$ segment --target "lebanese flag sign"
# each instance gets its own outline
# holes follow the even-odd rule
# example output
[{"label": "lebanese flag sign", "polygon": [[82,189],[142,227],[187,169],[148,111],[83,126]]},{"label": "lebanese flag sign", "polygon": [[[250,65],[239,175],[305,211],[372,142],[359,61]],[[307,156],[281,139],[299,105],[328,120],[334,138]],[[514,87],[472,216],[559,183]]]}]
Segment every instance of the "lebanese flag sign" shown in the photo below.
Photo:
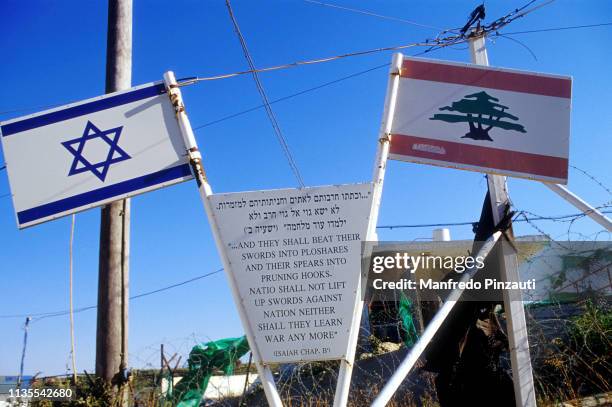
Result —
[{"label": "lebanese flag sign", "polygon": [[572,77],[535,73],[465,64],[409,58],[403,59],[392,122],[390,159],[437,165],[469,170],[527,178],[556,183],[567,184]]}]

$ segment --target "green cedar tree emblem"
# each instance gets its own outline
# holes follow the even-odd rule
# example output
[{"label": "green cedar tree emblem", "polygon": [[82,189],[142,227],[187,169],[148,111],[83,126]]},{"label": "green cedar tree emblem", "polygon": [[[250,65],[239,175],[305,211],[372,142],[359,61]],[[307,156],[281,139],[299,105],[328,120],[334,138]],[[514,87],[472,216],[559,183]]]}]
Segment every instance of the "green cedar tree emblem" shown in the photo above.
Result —
[{"label": "green cedar tree emblem", "polygon": [[489,135],[489,131],[494,127],[526,133],[525,128],[519,124],[501,120],[505,118],[517,121],[518,117],[504,111],[509,107],[496,103],[499,99],[491,96],[482,90],[481,92],[467,95],[459,101],[451,103],[451,106],[445,106],[438,109],[441,111],[449,111],[463,113],[461,114],[435,114],[429,120],[438,120],[450,123],[454,123],[465,122],[469,123],[469,132],[465,134],[462,138],[470,138],[476,140],[483,140],[494,141]]}]

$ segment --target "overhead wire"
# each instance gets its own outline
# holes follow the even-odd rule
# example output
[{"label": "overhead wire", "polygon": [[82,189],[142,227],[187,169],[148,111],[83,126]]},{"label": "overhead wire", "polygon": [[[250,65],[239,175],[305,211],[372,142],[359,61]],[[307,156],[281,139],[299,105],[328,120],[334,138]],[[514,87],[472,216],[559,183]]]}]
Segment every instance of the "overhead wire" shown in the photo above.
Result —
[{"label": "overhead wire", "polygon": [[61,106],[68,103],[63,103],[59,104],[39,105],[37,106],[25,107],[13,109],[2,111],[0,111],[0,115],[25,111],[36,109],[48,109],[56,107]]},{"label": "overhead wire", "polygon": [[612,26],[612,22],[607,22],[605,23],[594,24],[584,25],[572,26],[558,27],[546,28],[531,30],[522,31],[508,32],[504,33],[504,35],[516,35],[523,34],[536,33],[556,31],[571,30],[578,29],[591,28],[607,26]]},{"label": "overhead wire", "polygon": [[[344,76],[331,81],[325,82],[310,88],[270,101],[269,103],[273,104],[294,98],[341,82],[353,78],[390,66],[390,63],[385,63],[373,67]],[[265,107],[264,103],[260,105],[245,109],[196,126],[193,129],[194,131],[237,117]],[[428,49],[413,55],[413,57],[422,55],[440,48]]]},{"label": "overhead wire", "polygon": [[[316,59],[298,61],[290,63],[252,70],[239,71],[211,76],[195,77],[179,81],[179,86],[185,86],[204,81],[209,81],[230,78],[256,72],[266,72],[292,68],[297,66],[308,65],[332,61],[340,59],[387,51],[400,50],[419,46],[423,46],[441,48],[468,41],[464,39],[453,37],[431,39],[421,42],[365,50]],[[550,3],[555,0],[551,0],[510,19],[508,18],[532,3],[537,0],[532,0],[526,5],[499,19],[485,27],[489,35],[500,35],[494,31],[501,29],[500,21],[504,21],[503,26],[507,25],[516,18],[522,17],[533,11]],[[503,35],[511,35],[551,31],[590,28],[605,26],[611,26],[612,22],[586,25],[549,28],[524,31],[508,32],[500,33]],[[0,114],[16,111],[33,109],[37,107],[30,107],[1,112]],[[451,32],[456,29],[448,29],[441,32],[441,34]],[[428,48],[425,53],[430,51]]]},{"label": "overhead wire", "polygon": [[197,77],[192,78],[179,82],[179,86],[185,86],[200,82],[216,80],[229,78],[248,74],[266,72],[293,68],[306,65],[311,65],[333,61],[352,57],[372,54],[381,52],[406,49],[421,46],[430,46],[439,45],[438,42],[424,42],[412,43],[394,46],[382,47],[336,55],[332,56],[308,60],[303,60],[269,67],[245,70],[211,76]]},{"label": "overhead wire", "polygon": [[516,9],[505,15],[482,27],[482,32],[486,34],[487,33],[497,31],[502,28],[506,26],[515,20],[523,17],[545,6],[549,5],[556,0],[549,0],[537,5],[532,8],[526,9],[538,0],[532,0],[527,3],[521,7]]},{"label": "overhead wire", "polygon": [[535,61],[539,61],[536,55],[531,48],[524,43],[523,42],[511,37],[506,34],[501,34],[503,33],[495,32],[495,37],[504,39],[509,40],[519,45],[529,52],[529,54],[533,57]]},{"label": "overhead wire", "polygon": [[136,299],[140,298],[161,292],[188,284],[219,273],[223,271],[223,267],[214,271],[186,280],[182,282],[178,283],[140,294],[136,295],[130,297],[130,299]]},{"label": "overhead wire", "polygon": [[[441,31],[440,35],[434,39],[428,39],[424,41],[394,46],[376,48],[360,51],[353,52],[315,59],[298,61],[290,63],[263,68],[254,69],[210,76],[196,77],[180,82],[181,86],[189,85],[200,82],[230,78],[247,74],[273,71],[292,68],[305,65],[309,65],[333,61],[341,59],[388,51],[400,50],[419,46],[434,47],[444,47],[461,43],[467,42],[471,34],[440,37],[442,35],[454,31],[451,29]],[[517,19],[523,17],[536,10],[550,4],[555,0],[550,0],[531,9],[523,11],[527,5],[531,5],[534,1],[529,2],[526,6],[521,7],[489,24],[482,27],[479,34],[489,34],[497,35],[496,32]],[[510,35],[534,32],[551,31],[565,29],[574,29],[612,25],[612,22],[590,25],[562,27],[546,29],[505,33],[500,33],[503,35]]]},{"label": "overhead wire", "polygon": [[[188,279],[184,281],[157,289],[129,297],[130,300],[136,299],[162,292],[188,284],[211,276],[219,273],[223,271],[223,267],[214,271]],[[4,315],[0,315],[0,319],[19,318],[30,316],[38,320],[45,318],[67,315],[70,310],[60,310],[62,311],[57,311],[37,313],[20,314]],[[74,310],[74,314],[97,308],[96,304],[91,306],[81,307]]]},{"label": "overhead wire", "polygon": [[[389,63],[385,63],[345,76],[341,77],[337,79],[323,83],[307,89],[270,101],[268,103],[273,104],[294,98],[320,89],[355,77],[360,76],[373,71],[387,67],[391,64]],[[193,130],[197,130],[206,127],[228,120],[265,107],[264,103],[259,105],[249,108],[214,120],[194,127]]]},{"label": "overhead wire", "polygon": [[260,80],[252,58],[245,40],[231,6],[230,0],[226,0],[226,6],[235,32],[239,40],[245,58],[252,72],[252,76],[262,100],[268,117],[290,167],[297,180],[299,187],[302,188],[305,186],[302,176],[285,137],[274,112],[271,107],[263,85]]},{"label": "overhead wire", "polygon": [[385,15],[380,14],[365,10],[333,4],[314,0],[303,0],[304,2],[347,11],[356,13],[375,17],[383,19],[395,21],[419,27],[437,30],[442,30],[444,29],[435,26],[424,24],[409,20],[397,17]]}]

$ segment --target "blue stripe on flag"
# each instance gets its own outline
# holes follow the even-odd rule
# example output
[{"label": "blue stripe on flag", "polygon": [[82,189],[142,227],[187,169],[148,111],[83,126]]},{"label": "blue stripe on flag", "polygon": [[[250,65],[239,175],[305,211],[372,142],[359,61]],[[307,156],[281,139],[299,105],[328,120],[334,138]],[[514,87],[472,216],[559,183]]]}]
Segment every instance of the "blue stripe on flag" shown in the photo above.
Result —
[{"label": "blue stripe on flag", "polygon": [[104,187],[67,198],[22,211],[17,214],[18,220],[20,225],[60,213],[114,197],[184,177],[191,176],[190,166],[187,163],[179,166],[168,168],[157,172]]},{"label": "blue stripe on flag", "polygon": [[4,137],[25,131],[92,113],[111,108],[136,101],[159,95],[165,92],[164,84],[156,84],[151,86],[108,97],[57,111],[37,116],[7,124],[0,127],[1,132]]}]

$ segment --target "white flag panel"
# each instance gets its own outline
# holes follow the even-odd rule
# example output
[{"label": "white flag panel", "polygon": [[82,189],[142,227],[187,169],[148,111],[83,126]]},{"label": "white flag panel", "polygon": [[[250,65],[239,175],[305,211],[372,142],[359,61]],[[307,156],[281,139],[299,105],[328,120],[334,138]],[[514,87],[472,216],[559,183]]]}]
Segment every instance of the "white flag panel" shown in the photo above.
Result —
[{"label": "white flag panel", "polygon": [[190,179],[191,175],[182,139],[172,106],[162,83],[153,83],[4,122],[0,125],[1,137],[18,226],[26,227],[120,199]]}]

